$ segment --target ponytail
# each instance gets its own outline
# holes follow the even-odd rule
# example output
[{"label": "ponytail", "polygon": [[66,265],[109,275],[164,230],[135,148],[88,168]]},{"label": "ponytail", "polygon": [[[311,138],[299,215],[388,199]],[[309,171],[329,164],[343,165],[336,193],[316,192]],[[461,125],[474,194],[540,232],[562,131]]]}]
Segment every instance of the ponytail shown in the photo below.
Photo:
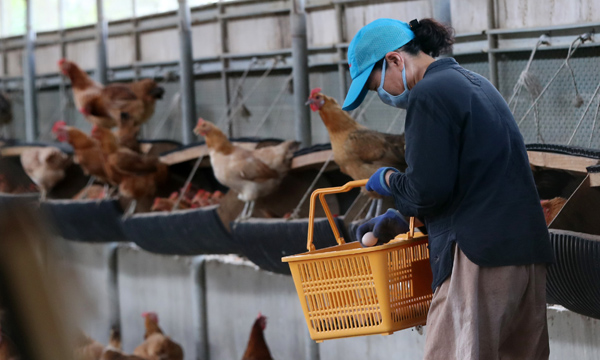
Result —
[{"label": "ponytail", "polygon": [[454,29],[431,18],[419,20],[412,20],[409,24],[415,35],[415,38],[398,50],[404,51],[412,55],[418,55],[419,51],[421,51],[428,55],[434,57],[451,52],[455,41],[454,36]]}]

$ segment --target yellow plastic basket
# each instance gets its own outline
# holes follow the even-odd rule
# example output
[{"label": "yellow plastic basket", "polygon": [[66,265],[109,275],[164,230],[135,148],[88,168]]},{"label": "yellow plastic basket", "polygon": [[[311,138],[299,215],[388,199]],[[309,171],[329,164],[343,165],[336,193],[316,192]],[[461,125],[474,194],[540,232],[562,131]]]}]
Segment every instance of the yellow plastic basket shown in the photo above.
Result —
[{"label": "yellow plastic basket", "polygon": [[[324,196],[330,194],[346,192],[356,187],[365,186],[367,179],[350,182],[340,187],[319,189],[313,192],[311,196],[307,245],[308,252],[282,258],[282,262],[288,262],[306,320],[311,338],[319,343],[324,340],[376,334],[389,335],[396,331],[426,323],[427,315],[433,294],[431,290],[432,276],[427,245],[428,237],[421,233],[414,233],[414,217],[410,222],[410,232],[401,234],[387,244],[363,249],[358,242],[346,243],[340,235]],[[315,201],[318,196],[339,245],[323,249],[316,250],[313,243]]]}]

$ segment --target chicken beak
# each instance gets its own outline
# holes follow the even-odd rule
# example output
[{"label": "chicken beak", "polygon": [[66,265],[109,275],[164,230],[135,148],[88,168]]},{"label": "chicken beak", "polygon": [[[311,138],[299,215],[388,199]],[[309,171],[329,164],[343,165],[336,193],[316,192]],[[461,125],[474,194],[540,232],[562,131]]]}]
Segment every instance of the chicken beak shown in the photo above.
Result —
[{"label": "chicken beak", "polygon": [[314,100],[316,99],[310,98],[306,101],[305,105],[307,106],[312,104],[316,101]]}]

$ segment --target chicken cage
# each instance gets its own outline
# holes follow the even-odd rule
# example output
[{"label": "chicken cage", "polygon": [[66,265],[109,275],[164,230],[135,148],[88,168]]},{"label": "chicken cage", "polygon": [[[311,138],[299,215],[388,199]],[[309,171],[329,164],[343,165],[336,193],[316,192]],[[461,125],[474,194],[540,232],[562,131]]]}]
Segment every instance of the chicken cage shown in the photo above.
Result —
[{"label": "chicken cage", "polygon": [[[324,197],[327,194],[346,192],[354,188],[366,185],[366,180],[349,182],[341,187],[318,189],[311,194],[307,246],[308,252],[282,258],[289,265],[311,338],[319,342],[326,340],[357,336],[380,334],[385,335],[411,327],[425,324],[433,294],[431,289],[432,275],[429,262],[428,236],[414,230],[414,218],[411,218],[409,232],[397,236],[387,244],[363,249],[359,242],[346,243],[338,230]],[[318,250],[313,245],[315,204],[317,196],[323,207],[338,245]]]}]

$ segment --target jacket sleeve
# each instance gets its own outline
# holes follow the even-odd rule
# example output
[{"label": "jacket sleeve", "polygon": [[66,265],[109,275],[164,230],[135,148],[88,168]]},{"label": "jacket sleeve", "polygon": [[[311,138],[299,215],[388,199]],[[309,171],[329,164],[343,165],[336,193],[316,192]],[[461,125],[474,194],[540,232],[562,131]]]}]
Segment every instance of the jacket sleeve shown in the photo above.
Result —
[{"label": "jacket sleeve", "polygon": [[398,210],[405,216],[427,216],[434,215],[448,203],[452,196],[458,178],[460,128],[458,124],[460,120],[453,118],[460,115],[453,115],[447,106],[435,96],[418,96],[421,94],[410,94],[415,96],[410,102],[405,125],[406,147],[405,157],[408,167],[405,173],[393,173],[388,180]]}]

